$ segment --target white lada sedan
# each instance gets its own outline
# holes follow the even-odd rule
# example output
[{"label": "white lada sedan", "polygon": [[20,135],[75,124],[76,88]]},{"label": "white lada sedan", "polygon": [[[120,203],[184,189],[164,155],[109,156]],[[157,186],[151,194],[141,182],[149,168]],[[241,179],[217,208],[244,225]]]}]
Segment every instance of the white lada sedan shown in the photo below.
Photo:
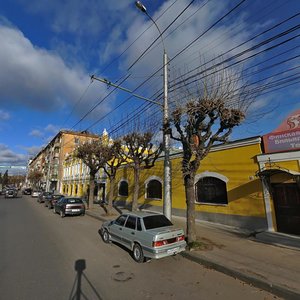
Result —
[{"label": "white lada sedan", "polygon": [[116,220],[104,222],[99,230],[100,235],[105,243],[109,243],[111,241],[117,242],[132,251],[133,257],[136,262],[144,262],[146,258],[153,258],[157,259],[176,254],[185,250],[186,246],[185,238],[183,230],[177,228],[163,215],[150,212],[131,212],[120,215]]}]

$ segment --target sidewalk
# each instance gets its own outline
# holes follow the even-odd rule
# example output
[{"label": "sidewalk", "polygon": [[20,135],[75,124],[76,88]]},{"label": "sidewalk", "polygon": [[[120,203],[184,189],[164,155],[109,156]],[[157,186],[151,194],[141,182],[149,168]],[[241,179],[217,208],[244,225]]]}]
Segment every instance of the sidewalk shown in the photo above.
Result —
[{"label": "sidewalk", "polygon": [[[284,235],[284,242],[280,243],[280,236],[270,234],[266,234],[266,239],[263,233],[257,235],[257,238],[249,232],[238,230],[232,227],[218,225],[206,222],[197,222],[196,227],[197,235],[203,243],[202,249],[191,251],[186,251],[182,253],[183,256],[198,263],[226,274],[241,280],[259,288],[266,290],[285,299],[300,299],[300,238],[294,237],[294,238]],[[85,214],[103,221],[116,218],[105,216],[103,209],[98,206],[91,210],[87,210]],[[172,221],[178,227],[185,229],[185,218],[173,216]],[[286,243],[287,240],[291,240],[291,243]]]}]

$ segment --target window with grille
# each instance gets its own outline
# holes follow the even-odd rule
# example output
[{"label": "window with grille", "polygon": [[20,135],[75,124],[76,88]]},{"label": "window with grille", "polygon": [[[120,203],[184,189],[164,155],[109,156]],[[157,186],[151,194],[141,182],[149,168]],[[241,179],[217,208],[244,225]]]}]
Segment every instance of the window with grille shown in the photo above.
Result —
[{"label": "window with grille", "polygon": [[121,181],[119,185],[119,190],[118,192],[119,196],[126,196],[127,198],[128,194],[128,183],[125,181]]},{"label": "window with grille", "polygon": [[155,180],[150,180],[147,185],[147,194],[146,192],[147,198],[152,199],[162,199],[162,185],[160,181],[153,179]]},{"label": "window with grille", "polygon": [[196,184],[196,202],[202,203],[221,204],[228,204],[227,192],[226,183],[223,181],[217,178],[213,177],[202,177]]}]

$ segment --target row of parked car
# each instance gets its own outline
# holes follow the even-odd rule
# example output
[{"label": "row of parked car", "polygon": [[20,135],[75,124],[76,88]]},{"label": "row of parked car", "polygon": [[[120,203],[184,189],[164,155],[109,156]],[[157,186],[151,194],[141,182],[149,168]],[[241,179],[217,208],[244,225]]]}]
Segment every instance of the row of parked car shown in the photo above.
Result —
[{"label": "row of parked car", "polygon": [[67,215],[81,215],[81,216],[85,215],[85,205],[82,199],[77,197],[68,197],[64,195],[59,193],[47,192],[43,191],[41,192],[37,191],[33,191],[31,195],[33,198],[37,198],[37,202],[40,203],[44,203],[44,206],[49,208],[47,209],[52,209],[54,214],[58,213],[61,217],[65,217]]},{"label": "row of parked car", "polygon": [[[183,230],[174,226],[171,221],[161,214],[143,211],[137,212],[129,212],[121,214],[117,219],[109,221],[103,222],[98,232],[105,243],[115,242],[127,248],[132,252],[132,256],[135,261],[139,263],[152,259],[157,259],[177,254],[185,250],[186,244],[185,238]],[[85,205],[82,199],[74,197],[67,197],[59,193],[45,192],[33,192],[31,197],[36,197],[38,203],[44,203],[44,206],[52,209],[54,213],[59,213],[62,218],[68,215],[85,215]]]}]

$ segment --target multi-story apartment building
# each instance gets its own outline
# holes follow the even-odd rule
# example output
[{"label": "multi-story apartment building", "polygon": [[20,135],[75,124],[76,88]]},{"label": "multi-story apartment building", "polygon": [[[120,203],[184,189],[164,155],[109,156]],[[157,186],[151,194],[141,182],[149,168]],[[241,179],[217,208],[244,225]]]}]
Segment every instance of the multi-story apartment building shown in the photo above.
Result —
[{"label": "multi-story apartment building", "polygon": [[[68,195],[73,196],[77,196],[87,198],[89,194],[89,185],[90,181],[89,168],[84,164],[82,160],[76,158],[72,155],[67,155],[64,162],[63,167],[64,168],[62,182],[62,193]],[[106,176],[103,170],[104,169],[100,169],[96,175],[95,182],[94,201],[105,201],[105,196]]]},{"label": "multi-story apartment building", "polygon": [[100,136],[86,132],[78,132],[65,130],[61,130],[39,153],[35,156],[29,164],[29,172],[33,170],[37,170],[43,173],[43,177],[40,183],[41,188],[47,191],[53,190],[57,191],[62,192],[63,165],[65,158],[68,153],[72,153],[76,147],[80,142],[84,142],[88,140],[94,139],[98,139]]}]

